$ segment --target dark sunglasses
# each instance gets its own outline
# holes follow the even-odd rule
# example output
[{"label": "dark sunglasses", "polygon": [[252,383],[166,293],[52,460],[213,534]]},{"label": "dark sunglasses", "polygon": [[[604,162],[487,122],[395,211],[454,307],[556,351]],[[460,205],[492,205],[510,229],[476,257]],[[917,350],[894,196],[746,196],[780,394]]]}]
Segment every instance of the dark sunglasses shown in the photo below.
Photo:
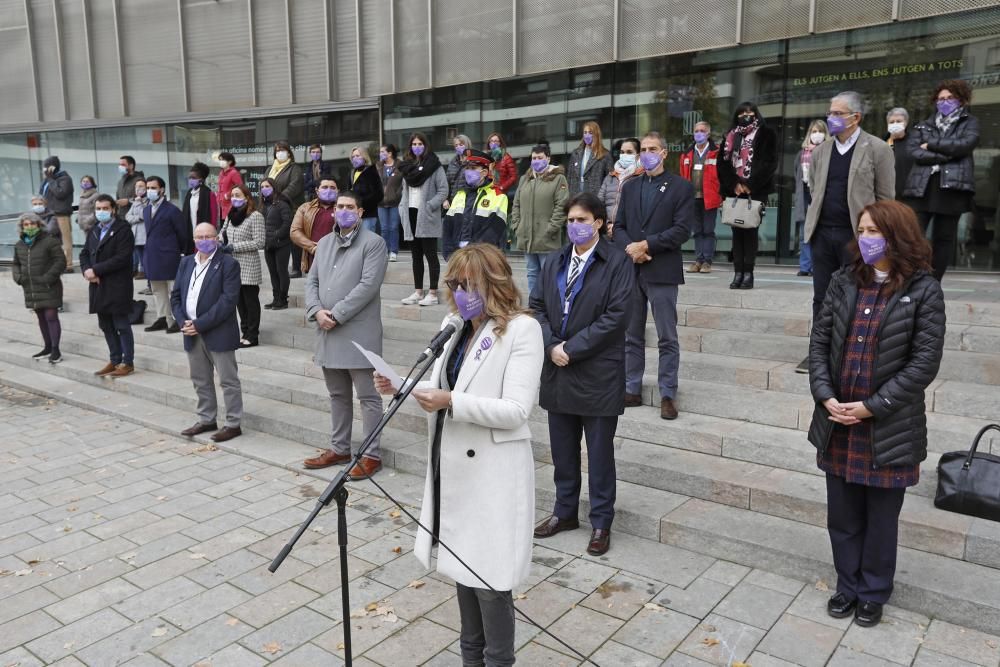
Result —
[{"label": "dark sunglasses", "polygon": [[464,291],[468,292],[468,280],[450,279],[445,279],[445,284],[452,292],[456,291],[460,288]]}]

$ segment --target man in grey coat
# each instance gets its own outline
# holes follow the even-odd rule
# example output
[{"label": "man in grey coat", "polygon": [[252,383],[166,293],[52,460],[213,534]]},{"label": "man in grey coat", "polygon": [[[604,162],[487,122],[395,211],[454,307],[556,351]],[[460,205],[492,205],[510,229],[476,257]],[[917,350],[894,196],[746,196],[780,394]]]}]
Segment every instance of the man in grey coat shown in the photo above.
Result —
[{"label": "man in grey coat", "polygon": [[[851,260],[846,247],[855,237],[860,214],[864,207],[876,201],[893,199],[895,195],[895,162],[892,150],[885,142],[861,129],[864,107],[863,99],[857,92],[845,91],[831,99],[827,122],[831,137],[815,148],[812,153],[808,184],[812,199],[805,218],[804,240],[811,245],[813,268],[813,321],[817,318],[833,273]],[[808,358],[795,369],[801,373],[808,373]]]},{"label": "man in grey coat", "polygon": [[[364,213],[359,199],[352,191],[342,191],[337,198],[334,232],[323,237],[318,243],[306,283],[306,317],[317,324],[317,338],[314,361],[322,369],[330,397],[332,430],[330,450],[303,463],[308,468],[323,468],[351,461],[351,436],[353,416],[352,384],[358,394],[366,438],[381,418],[383,405],[374,385],[372,365],[353,343],[377,354],[382,353],[382,332],[380,290],[388,263],[386,247],[382,238],[358,224]],[[351,479],[364,479],[382,468],[378,439],[350,472]]]}]

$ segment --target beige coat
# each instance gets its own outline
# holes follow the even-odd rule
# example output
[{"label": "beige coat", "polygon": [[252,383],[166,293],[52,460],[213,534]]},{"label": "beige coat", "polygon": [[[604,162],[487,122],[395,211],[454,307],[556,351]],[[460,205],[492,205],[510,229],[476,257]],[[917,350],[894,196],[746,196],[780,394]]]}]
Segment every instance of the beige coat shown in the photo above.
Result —
[{"label": "beige coat", "polygon": [[[531,567],[534,515],[534,464],[528,420],[537,398],[544,352],[540,324],[529,315],[520,315],[510,322],[503,336],[495,335],[492,320],[481,329],[461,369],[452,396],[453,407],[444,421],[440,457],[440,539],[499,592],[512,589],[526,580]],[[483,589],[483,585],[445,549],[437,548],[437,571],[464,585]],[[453,335],[422,387],[448,388],[444,365],[460,336]],[[429,460],[420,520],[424,526],[432,527],[434,514],[433,470]],[[425,567],[431,567],[432,542],[430,533],[418,528],[414,553]],[[436,426],[437,413],[428,413],[429,451]],[[489,338],[493,345],[482,343]]]},{"label": "beige coat", "polygon": [[[854,229],[865,206],[880,200],[892,200],[895,196],[895,159],[891,148],[885,142],[862,130],[855,147],[851,162],[848,183],[848,204],[851,216],[851,224]],[[804,237],[809,242],[817,225],[825,194],[831,151],[836,150],[834,138],[829,138],[812,151],[809,173],[809,184],[812,201],[806,214]]]}]

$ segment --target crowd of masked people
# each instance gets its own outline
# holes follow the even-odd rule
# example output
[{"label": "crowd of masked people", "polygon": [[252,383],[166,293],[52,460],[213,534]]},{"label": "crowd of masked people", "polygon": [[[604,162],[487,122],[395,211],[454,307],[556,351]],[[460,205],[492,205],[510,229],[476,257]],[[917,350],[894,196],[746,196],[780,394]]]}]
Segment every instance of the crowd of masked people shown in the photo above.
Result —
[{"label": "crowd of masked people", "polygon": [[[88,235],[78,261],[111,356],[97,374],[118,377],[134,372],[134,347],[128,318],[134,272],[142,270],[156,300],[157,319],[149,329],[182,332],[198,401],[198,420],[184,435],[212,432],[219,442],[239,435],[242,401],[235,351],[258,342],[262,249],[273,289],[270,310],[288,308],[289,260],[305,275],[305,315],[316,327],[315,363],[322,368],[331,403],[331,447],[304,465],[319,468],[351,462],[353,395],[358,394],[366,436],[381,417],[382,399],[401,389],[376,373],[359,348],[382,353],[381,288],[388,263],[397,259],[400,229],[411,250],[414,290],[402,303],[425,306],[445,302],[456,329],[428,377],[416,387],[410,399],[428,414],[428,470],[415,554],[429,566],[435,540],[454,550],[438,553],[437,569],[457,581],[462,619],[462,653],[469,663],[512,664],[514,623],[510,591],[529,575],[532,539],[579,528],[582,441],[586,440],[590,533],[586,551],[597,556],[609,550],[616,495],[614,437],[624,409],[651,403],[665,420],[677,418],[678,367],[677,298],[686,276],[680,247],[694,235],[695,259],[686,272],[710,273],[716,255],[715,230],[720,209],[739,198],[765,202],[775,187],[778,136],[753,103],[743,102],[717,144],[707,123],[698,123],[677,175],[666,170],[667,144],[656,131],[624,141],[614,161],[595,122],[585,123],[579,145],[564,166],[553,165],[547,144],[532,147],[528,172],[520,176],[500,134],[492,133],[481,151],[463,134],[454,138],[456,157],[445,167],[420,132],[403,148],[381,145],[377,163],[360,147],[351,152],[352,180],[341,185],[324,169],[320,146],[311,147],[309,164],[300,169],[284,141],[274,145],[274,163],[254,199],[243,184],[231,153],[222,153],[218,193],[206,188],[207,166],[194,164],[181,208],[166,200],[164,179],[136,172],[134,160],[123,156],[117,195],[98,194],[92,177],[80,181],[90,201],[80,220]],[[808,374],[815,410],[808,436],[827,481],[828,525],[838,581],[826,611],[868,627],[878,624],[893,587],[899,511],[905,489],[917,483],[927,447],[924,393],[940,365],[945,329],[944,298],[939,282],[953,253],[958,217],[971,206],[977,127],[966,82],[945,80],[933,92],[931,117],[912,125],[905,109],[889,110],[887,142],[862,130],[862,96],[848,91],[831,98],[827,118],[810,123],[796,162],[796,219],[802,244],[801,274],[812,276],[814,295],[809,355],[798,368]],[[38,320],[45,346],[36,356],[59,362],[60,275],[72,262],[65,243],[68,177],[50,157],[38,210],[21,216],[14,274]],[[546,412],[557,496],[551,514],[536,525],[530,418],[536,400]],[[758,230],[733,228],[733,289],[753,289]],[[651,309],[657,336],[656,388],[643,393],[646,321]],[[503,250],[511,235],[526,258],[529,293],[522,298]],[[378,439],[350,472],[361,480],[382,469]],[[226,414],[220,430],[213,373],[222,385]],[[465,569],[460,556],[493,588]]]}]

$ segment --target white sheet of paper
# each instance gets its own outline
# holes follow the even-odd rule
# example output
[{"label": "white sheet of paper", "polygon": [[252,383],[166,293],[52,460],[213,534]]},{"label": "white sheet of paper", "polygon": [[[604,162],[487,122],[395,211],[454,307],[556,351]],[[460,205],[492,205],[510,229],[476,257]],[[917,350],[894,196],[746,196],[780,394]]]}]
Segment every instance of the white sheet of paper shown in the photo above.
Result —
[{"label": "white sheet of paper", "polygon": [[392,387],[398,391],[400,389],[403,380],[387,362],[379,355],[365,349],[356,342],[352,341],[355,346],[368,360],[372,365],[376,372],[390,380]]}]

